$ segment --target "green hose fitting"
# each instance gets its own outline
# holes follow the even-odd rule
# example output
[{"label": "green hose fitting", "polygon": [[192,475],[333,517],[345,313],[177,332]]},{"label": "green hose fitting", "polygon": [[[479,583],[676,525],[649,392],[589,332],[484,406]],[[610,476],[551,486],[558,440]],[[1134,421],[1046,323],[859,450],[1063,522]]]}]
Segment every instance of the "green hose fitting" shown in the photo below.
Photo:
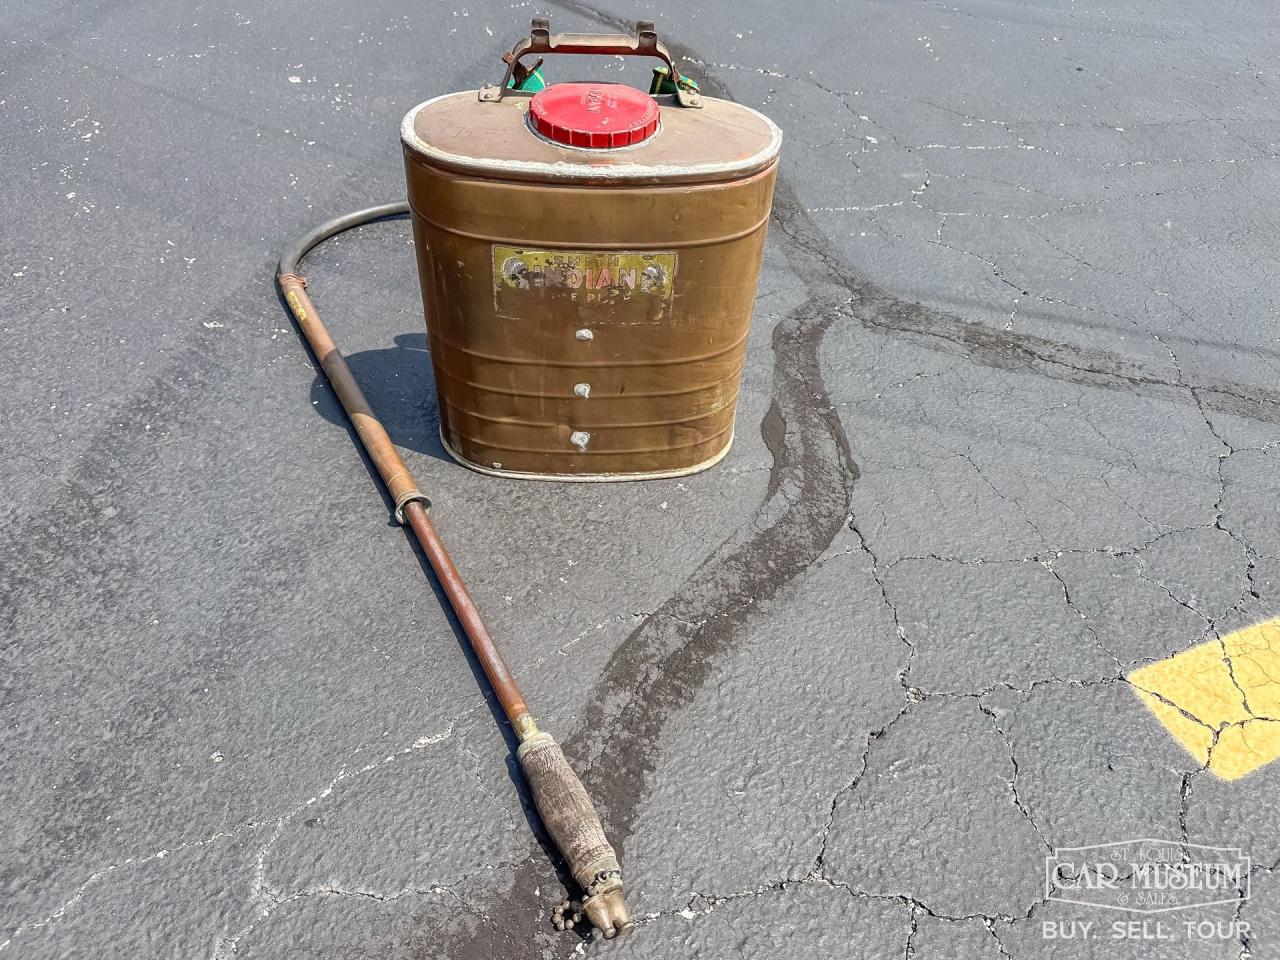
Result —
[{"label": "green hose fitting", "polygon": [[[650,95],[671,94],[676,93],[676,84],[671,81],[668,68],[662,66],[653,67],[653,75],[649,91]],[[697,82],[686,76],[681,75],[680,80],[680,88],[686,91],[696,92],[700,89]]]},{"label": "green hose fitting", "polygon": [[[543,90],[547,85],[544,77],[541,71],[542,59],[538,59],[531,69],[527,69],[517,62],[513,64],[512,78],[508,83],[508,88],[522,91],[535,92]],[[507,61],[511,54],[506,54],[503,59]]]}]

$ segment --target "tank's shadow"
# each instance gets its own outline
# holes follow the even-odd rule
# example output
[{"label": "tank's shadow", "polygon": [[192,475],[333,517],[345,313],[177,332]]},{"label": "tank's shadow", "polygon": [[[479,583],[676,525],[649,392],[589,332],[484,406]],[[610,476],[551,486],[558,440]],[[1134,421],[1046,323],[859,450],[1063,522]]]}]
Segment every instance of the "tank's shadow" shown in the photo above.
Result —
[{"label": "tank's shadow", "polygon": [[[439,418],[433,375],[425,333],[408,333],[395,336],[395,348],[364,351],[346,355],[347,362],[374,412],[396,445],[452,463],[439,438]],[[349,430],[350,423],[323,373],[318,371],[311,388],[313,407],[325,420]]]}]

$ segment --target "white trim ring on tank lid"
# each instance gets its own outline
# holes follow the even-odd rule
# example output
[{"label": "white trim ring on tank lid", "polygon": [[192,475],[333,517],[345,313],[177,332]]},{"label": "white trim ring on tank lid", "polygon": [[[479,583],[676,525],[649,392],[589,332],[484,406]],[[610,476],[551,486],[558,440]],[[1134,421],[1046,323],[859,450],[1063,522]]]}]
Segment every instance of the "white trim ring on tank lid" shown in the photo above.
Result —
[{"label": "white trim ring on tank lid", "polygon": [[[781,149],[782,130],[765,115],[749,107],[734,103],[733,107],[746,111],[763,121],[770,130],[770,141],[765,148],[748,158],[720,163],[676,164],[625,164],[589,165],[564,161],[549,162],[493,159],[458,155],[432,146],[419,137],[415,128],[416,117],[423,108],[450,97],[475,95],[475,90],[440,95],[415,106],[403,118],[401,126],[401,140],[407,146],[428,158],[455,167],[489,172],[506,171],[527,175],[536,174],[555,179],[578,179],[585,176],[598,180],[652,179],[656,177],[692,177],[729,174],[761,168],[774,159]],[[594,154],[613,152],[601,149],[589,151]]]}]

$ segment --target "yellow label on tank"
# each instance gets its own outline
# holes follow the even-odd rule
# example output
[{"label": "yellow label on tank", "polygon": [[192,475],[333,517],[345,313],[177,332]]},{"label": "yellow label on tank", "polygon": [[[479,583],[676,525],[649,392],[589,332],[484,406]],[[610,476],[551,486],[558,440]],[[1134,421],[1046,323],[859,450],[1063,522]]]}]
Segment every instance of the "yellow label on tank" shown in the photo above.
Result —
[{"label": "yellow label on tank", "polygon": [[[663,319],[673,291],[677,260],[675,252],[590,251],[516,247],[495,245],[493,249],[493,278],[495,302],[500,314],[510,315],[545,298],[585,305],[597,304],[623,310],[614,314],[614,322],[629,323],[658,322]],[[625,309],[629,303],[640,309]]]}]

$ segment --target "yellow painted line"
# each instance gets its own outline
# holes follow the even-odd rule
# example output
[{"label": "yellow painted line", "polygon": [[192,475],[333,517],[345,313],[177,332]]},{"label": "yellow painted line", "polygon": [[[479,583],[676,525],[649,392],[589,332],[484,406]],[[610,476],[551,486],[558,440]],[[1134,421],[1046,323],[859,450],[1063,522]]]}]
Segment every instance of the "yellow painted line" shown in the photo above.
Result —
[{"label": "yellow painted line", "polygon": [[1126,678],[1164,727],[1201,763],[1223,780],[1236,780],[1280,758],[1280,617],[1246,627],[1218,640],[1201,643],[1167,659],[1139,668]]}]

